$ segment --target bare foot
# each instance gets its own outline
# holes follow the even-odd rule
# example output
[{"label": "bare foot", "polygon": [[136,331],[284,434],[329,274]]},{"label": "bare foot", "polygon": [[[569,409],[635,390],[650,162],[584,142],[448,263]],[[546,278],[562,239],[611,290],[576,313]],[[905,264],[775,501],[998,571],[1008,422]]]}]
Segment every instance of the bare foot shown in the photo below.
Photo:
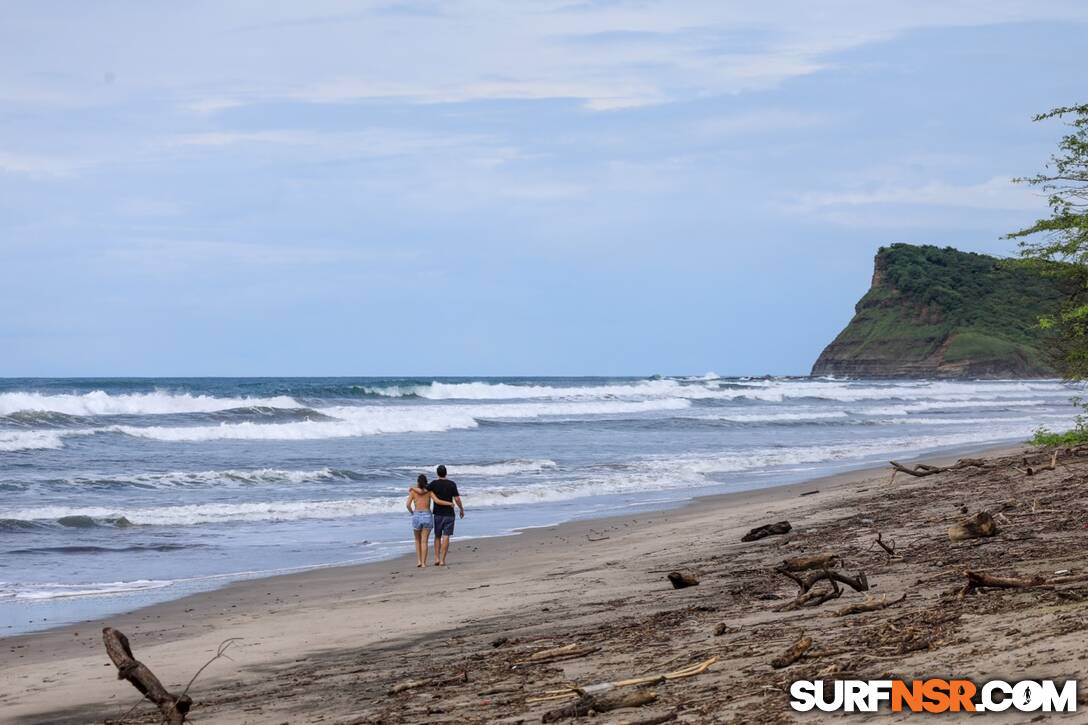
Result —
[{"label": "bare foot", "polygon": [[420,568],[424,566],[423,564],[419,563],[417,563],[417,568]]}]

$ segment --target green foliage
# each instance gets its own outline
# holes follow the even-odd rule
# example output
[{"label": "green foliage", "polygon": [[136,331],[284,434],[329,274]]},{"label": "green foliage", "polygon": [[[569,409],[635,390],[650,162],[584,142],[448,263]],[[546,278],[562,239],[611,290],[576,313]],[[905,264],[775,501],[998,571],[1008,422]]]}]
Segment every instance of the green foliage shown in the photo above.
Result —
[{"label": "green foliage", "polygon": [[[975,333],[964,340],[963,345],[991,347],[999,340],[1035,347],[1040,339],[1039,319],[1054,310],[1062,298],[1060,286],[1034,268],[981,254],[961,252],[950,247],[920,246],[896,244],[880,250],[887,281],[906,299],[931,310],[950,330]],[[984,344],[981,337],[991,338],[991,342]]]},{"label": "green foliage", "polygon": [[975,369],[1004,370],[1012,374],[1054,374],[1044,351],[1046,333],[1039,325],[1038,318],[1057,308],[1063,296],[1056,280],[1018,262],[940,247],[896,244],[879,249],[877,260],[877,282],[858,304],[854,319],[835,341],[853,359],[883,360],[918,363],[937,356],[947,363],[975,363]]},{"label": "green foliage", "polygon": [[1088,380],[1088,103],[1074,106],[1057,108],[1035,117],[1036,121],[1062,119],[1071,130],[1059,141],[1057,153],[1052,156],[1043,173],[1016,181],[1037,187],[1047,194],[1051,216],[1007,236],[1021,240],[1021,255],[1028,263],[1064,280],[1067,295],[1056,314],[1043,318],[1043,324],[1055,333],[1062,372],[1069,379]]},{"label": "green foliage", "polygon": [[1088,443],[1088,428],[1081,427],[1077,427],[1071,430],[1060,433],[1052,432],[1045,428],[1040,428],[1036,430],[1033,437],[1029,442],[1031,445],[1048,447],[1069,446],[1079,445]]},{"label": "green foliage", "polygon": [[1074,427],[1066,432],[1054,432],[1044,427],[1037,428],[1029,444],[1033,445],[1050,447],[1080,445],[1088,442],[1088,404],[1082,396],[1074,396],[1071,401],[1075,405],[1080,407],[1082,412],[1076,416]]}]

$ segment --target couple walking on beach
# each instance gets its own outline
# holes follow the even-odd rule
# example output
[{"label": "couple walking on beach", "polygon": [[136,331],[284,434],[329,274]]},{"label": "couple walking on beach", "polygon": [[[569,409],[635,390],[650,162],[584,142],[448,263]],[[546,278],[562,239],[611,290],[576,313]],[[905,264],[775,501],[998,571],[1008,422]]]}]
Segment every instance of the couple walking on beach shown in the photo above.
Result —
[{"label": "couple walking on beach", "polygon": [[410,488],[406,504],[407,509],[411,515],[411,525],[414,533],[418,567],[422,568],[427,566],[428,542],[432,529],[434,533],[435,566],[445,566],[450,538],[453,534],[455,525],[454,504],[458,508],[460,517],[464,518],[464,509],[456,483],[446,477],[448,471],[444,465],[439,465],[436,470],[437,478],[429,483],[425,474],[420,474],[414,487]]}]

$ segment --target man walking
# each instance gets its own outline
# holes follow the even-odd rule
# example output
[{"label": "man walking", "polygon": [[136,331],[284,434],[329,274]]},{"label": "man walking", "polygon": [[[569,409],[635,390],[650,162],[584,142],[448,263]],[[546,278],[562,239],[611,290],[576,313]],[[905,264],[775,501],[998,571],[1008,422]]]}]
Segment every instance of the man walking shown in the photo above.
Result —
[{"label": "man walking", "polygon": [[[455,518],[453,506],[442,505],[435,503],[433,508],[434,530],[434,550],[436,566],[445,566],[450,537],[454,532]],[[439,499],[454,502],[459,510],[460,518],[464,518],[465,512],[456,483],[446,477],[447,471],[445,465],[438,465],[436,471],[438,478],[429,483],[427,488],[435,493]]]}]

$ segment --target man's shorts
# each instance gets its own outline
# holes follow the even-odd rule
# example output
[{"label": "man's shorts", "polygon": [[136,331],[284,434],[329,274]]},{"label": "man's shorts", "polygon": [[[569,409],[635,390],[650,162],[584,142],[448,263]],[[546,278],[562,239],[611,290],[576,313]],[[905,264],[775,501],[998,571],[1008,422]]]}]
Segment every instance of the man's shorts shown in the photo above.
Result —
[{"label": "man's shorts", "polygon": [[430,529],[434,527],[432,513],[428,511],[417,511],[412,514],[411,519],[412,530],[417,531],[423,529]]},{"label": "man's shorts", "polygon": [[434,534],[436,538],[442,536],[452,536],[454,532],[455,520],[455,516],[449,516],[436,514],[433,516],[434,522]]}]

